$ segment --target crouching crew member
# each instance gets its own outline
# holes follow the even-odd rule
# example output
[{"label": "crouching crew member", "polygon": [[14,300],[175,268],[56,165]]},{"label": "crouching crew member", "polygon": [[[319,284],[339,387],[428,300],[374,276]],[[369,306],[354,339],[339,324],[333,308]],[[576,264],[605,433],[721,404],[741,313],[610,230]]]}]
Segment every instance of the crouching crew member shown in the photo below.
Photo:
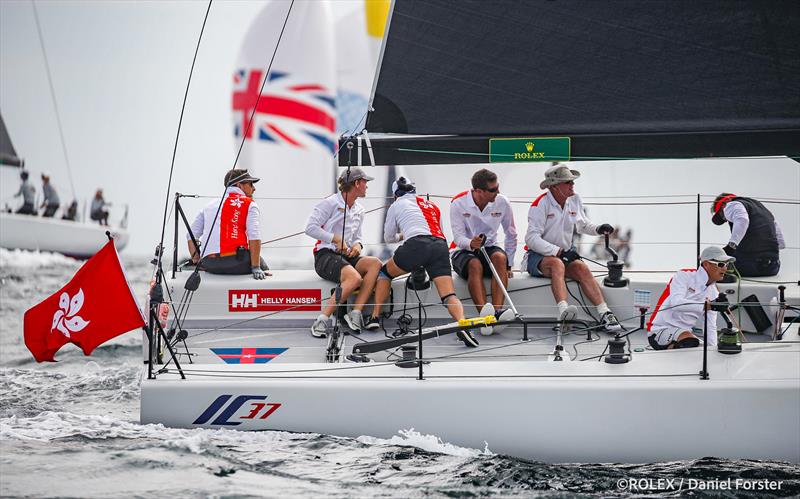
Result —
[{"label": "crouching crew member", "polygon": [[[366,196],[368,182],[374,179],[360,168],[354,167],[338,176],[338,192],[324,199],[315,206],[307,222],[305,233],[311,237],[317,239],[314,249],[315,272],[322,278],[341,285],[341,302],[345,303],[351,294],[358,288],[359,292],[352,311],[345,315],[345,321],[351,330],[360,331],[364,328],[373,330],[379,328],[379,323],[375,317],[379,316],[380,308],[376,305],[376,311],[369,317],[363,317],[363,309],[373,291],[381,265],[380,259],[369,256],[360,256],[363,250],[362,231],[365,209],[356,199]],[[322,314],[317,318],[311,328],[311,334],[316,337],[325,337],[331,324],[331,315],[338,306],[335,295],[332,295]],[[344,223],[344,238],[341,236]]]},{"label": "crouching crew member", "polygon": [[524,266],[533,277],[550,277],[552,291],[558,307],[559,320],[573,320],[577,315],[577,308],[567,303],[567,290],[565,276],[578,281],[581,288],[600,315],[601,323],[607,331],[617,332],[622,329],[617,319],[607,306],[600,287],[586,264],[582,262],[572,242],[574,232],[591,235],[611,234],[614,229],[610,224],[594,225],[586,215],[580,198],[574,191],[574,180],[580,177],[580,173],[562,164],[551,167],[545,173],[545,178],[540,184],[540,188],[549,190],[534,201],[529,209],[527,230],[525,240],[527,246]]},{"label": "crouching crew member", "polygon": [[[462,304],[455,294],[447,244],[441,228],[441,216],[439,208],[434,204],[416,195],[416,188],[410,180],[400,176],[392,185],[395,200],[387,212],[384,229],[384,238],[387,243],[405,241],[381,269],[376,290],[376,303],[383,303],[388,299],[392,278],[424,268],[435,285],[442,302],[452,317],[458,321],[465,318]],[[478,347],[478,342],[469,331],[458,331],[457,336],[467,347]]]},{"label": "crouching crew member", "polygon": [[[482,169],[474,173],[471,179],[472,190],[460,193],[452,199],[450,210],[450,219],[453,236],[450,251],[454,270],[460,277],[467,280],[469,292],[480,316],[496,315],[500,321],[513,319],[513,313],[508,309],[505,317],[501,319],[504,295],[489,266],[493,265],[499,276],[503,286],[507,287],[509,278],[513,276],[512,268],[517,244],[517,234],[511,204],[505,196],[499,193],[500,188],[496,174],[487,169]],[[487,303],[483,277],[491,278],[491,303]],[[501,225],[504,233],[504,248],[498,247],[498,229]],[[491,261],[487,262],[480,249],[482,243]],[[491,334],[491,327],[481,328],[482,334]],[[480,237],[485,235],[485,241]]]},{"label": "crouching crew member", "polygon": [[264,272],[269,268],[260,256],[261,245],[260,226],[260,211],[252,196],[256,189],[254,185],[260,179],[250,176],[247,170],[233,169],[226,173],[224,179],[225,191],[222,197],[222,205],[218,199],[210,202],[197,216],[191,225],[192,233],[198,241],[202,240],[204,246],[202,252],[196,247],[189,234],[187,234],[189,251],[193,262],[199,265],[199,269],[213,274],[233,274],[237,275],[252,274],[254,279],[263,279],[269,274]]},{"label": "crouching crew member", "polygon": [[728,302],[719,292],[716,285],[724,276],[728,266],[736,260],[717,247],[706,247],[700,255],[701,268],[681,270],[672,277],[660,298],[647,324],[648,340],[651,346],[657,350],[677,348],[695,347],[699,345],[699,339],[691,332],[694,326],[703,327],[704,310],[708,310],[707,338],[710,346],[717,345],[717,312],[713,310],[721,303],[724,304]]},{"label": "crouching crew member", "polygon": [[713,214],[712,221],[718,226],[728,221],[731,232],[729,242],[723,248],[725,253],[736,258],[735,267],[741,276],[750,277],[772,276],[778,274],[780,269],[779,250],[785,248],[785,244],[782,232],[772,213],[757,200],[728,193],[722,193],[716,197],[711,209]]}]

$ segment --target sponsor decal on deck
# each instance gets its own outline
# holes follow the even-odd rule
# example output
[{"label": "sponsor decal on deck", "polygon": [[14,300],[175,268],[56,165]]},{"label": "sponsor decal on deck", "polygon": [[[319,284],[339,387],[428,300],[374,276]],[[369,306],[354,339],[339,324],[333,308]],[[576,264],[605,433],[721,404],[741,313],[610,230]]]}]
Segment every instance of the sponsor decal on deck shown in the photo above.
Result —
[{"label": "sponsor decal on deck", "polygon": [[215,354],[227,364],[260,364],[267,363],[289,349],[287,348],[265,348],[243,347],[235,347],[233,348],[211,348],[212,352]]},{"label": "sponsor decal on deck", "polygon": [[321,289],[261,289],[251,290],[229,290],[228,297],[229,312],[254,312],[285,311],[290,312],[321,311]]},{"label": "sponsor decal on deck", "polygon": [[274,413],[283,404],[272,402],[265,402],[267,395],[239,395],[235,397],[229,394],[224,394],[216,398],[197,418],[192,424],[201,425],[235,426],[241,424],[243,420],[266,419]]}]

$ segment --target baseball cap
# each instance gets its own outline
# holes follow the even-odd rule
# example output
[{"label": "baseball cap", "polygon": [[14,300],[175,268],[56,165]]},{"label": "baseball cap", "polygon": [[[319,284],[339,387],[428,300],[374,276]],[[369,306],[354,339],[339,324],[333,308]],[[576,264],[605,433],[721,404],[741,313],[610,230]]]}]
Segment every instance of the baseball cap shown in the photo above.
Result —
[{"label": "baseball cap", "polygon": [[358,167],[350,167],[349,174],[347,168],[342,172],[338,178],[338,182],[340,184],[353,182],[357,180],[362,179],[369,181],[374,180],[374,178],[366,174],[362,168]]},{"label": "baseball cap", "polygon": [[706,247],[701,253],[700,258],[700,262],[707,261],[711,261],[727,263],[731,262],[735,262],[736,258],[731,256],[727,255],[722,248],[713,246]]}]

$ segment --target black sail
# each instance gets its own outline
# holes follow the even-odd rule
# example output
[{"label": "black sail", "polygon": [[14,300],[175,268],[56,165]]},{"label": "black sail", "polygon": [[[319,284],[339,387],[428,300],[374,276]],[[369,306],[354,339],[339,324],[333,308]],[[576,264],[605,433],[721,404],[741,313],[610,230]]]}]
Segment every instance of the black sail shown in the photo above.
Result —
[{"label": "black sail", "polygon": [[12,143],[1,115],[0,116],[0,165],[6,165],[19,167],[23,165],[23,161],[18,157]]},{"label": "black sail", "polygon": [[[448,138],[382,139],[374,146],[383,163],[485,162],[489,137],[566,136],[572,140],[572,159],[729,156],[750,155],[797,155],[800,149],[800,1],[692,0],[518,0],[395,0],[366,129],[371,133],[457,136]],[[468,153],[457,155],[407,152],[415,147]]]}]

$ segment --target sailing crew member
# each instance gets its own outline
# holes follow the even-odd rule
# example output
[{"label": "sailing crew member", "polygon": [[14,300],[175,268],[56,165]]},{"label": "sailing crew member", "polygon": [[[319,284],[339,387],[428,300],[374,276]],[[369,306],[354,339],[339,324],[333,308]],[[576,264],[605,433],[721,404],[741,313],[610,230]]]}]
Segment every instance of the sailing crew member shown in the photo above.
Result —
[{"label": "sailing crew member", "polygon": [[28,181],[29,177],[29,173],[24,170],[20,172],[21,184],[18,192],[13,196],[16,197],[22,196],[23,204],[16,212],[18,214],[25,214],[36,215],[35,198],[35,188],[32,183]]},{"label": "sailing crew member", "polygon": [[[507,317],[501,318],[504,295],[489,266],[493,265],[504,287],[508,287],[508,279],[514,276],[512,269],[517,243],[517,234],[511,205],[507,197],[499,193],[499,182],[496,174],[488,169],[481,169],[474,173],[471,179],[472,189],[456,195],[451,201],[450,218],[453,240],[450,246],[450,254],[453,268],[460,277],[467,280],[470,295],[480,316],[496,315],[501,320],[510,320],[514,314],[508,309]],[[483,277],[492,278],[491,293],[492,302],[487,304]],[[498,244],[498,229],[501,225],[504,233],[504,244],[502,249]],[[483,244],[491,262],[487,262],[480,249]],[[492,334],[492,327],[481,328],[481,334]]]},{"label": "sailing crew member", "polygon": [[724,294],[720,295],[716,285],[724,276],[729,264],[733,263],[737,259],[728,255],[720,247],[706,247],[700,255],[701,264],[698,269],[688,269],[677,272],[671,279],[660,297],[647,325],[649,343],[656,350],[693,347],[699,346],[699,338],[692,333],[692,328],[697,325],[703,327],[704,310],[708,310],[707,338],[710,346],[717,345],[717,312],[727,310],[727,300]]},{"label": "sailing crew member", "polygon": [[55,213],[60,207],[60,202],[59,197],[55,189],[50,182],[50,177],[48,173],[44,172],[41,175],[43,185],[42,186],[44,198],[42,205],[39,207],[46,209],[42,215],[44,217],[53,217]]},{"label": "sailing crew member", "polygon": [[[457,321],[464,319],[464,311],[461,302],[456,296],[451,271],[448,247],[441,228],[441,211],[435,204],[416,195],[415,184],[405,177],[400,177],[391,184],[395,199],[387,212],[384,228],[384,240],[388,243],[404,241],[381,269],[376,290],[376,303],[383,303],[388,299],[392,278],[424,268],[435,285],[442,302],[452,317]],[[477,347],[479,343],[468,330],[457,332],[457,336],[467,347]]]},{"label": "sailing crew member", "polygon": [[[268,267],[260,255],[261,246],[260,225],[260,211],[252,196],[256,189],[254,184],[261,179],[251,176],[246,170],[232,169],[225,174],[224,181],[226,188],[221,200],[213,200],[198,214],[191,225],[191,234],[187,234],[189,251],[193,262],[199,265],[200,270],[216,274],[252,275],[254,279],[260,280],[271,274],[265,273]],[[203,239],[204,249],[197,248],[192,240],[192,234],[198,240]]]},{"label": "sailing crew member", "polygon": [[523,266],[533,277],[550,277],[553,294],[558,307],[559,320],[573,320],[577,315],[577,308],[567,303],[567,290],[565,276],[578,281],[582,290],[600,314],[601,325],[608,331],[615,332],[623,328],[606,303],[601,290],[593,275],[572,244],[572,238],[575,231],[589,235],[613,234],[614,228],[609,224],[594,225],[587,217],[580,198],[574,191],[574,180],[580,176],[579,171],[570,169],[564,164],[558,164],[545,171],[545,178],[540,184],[540,189],[549,189],[533,201],[528,214],[528,227],[525,238],[526,252]]},{"label": "sailing crew member", "polygon": [[735,269],[741,276],[752,277],[775,276],[780,270],[779,250],[785,248],[785,241],[781,230],[772,213],[757,200],[728,193],[721,193],[716,198],[711,208],[713,224],[721,225],[728,221],[731,232],[729,242],[722,248],[727,255],[736,257]]},{"label": "sailing crew member", "polygon": [[91,204],[90,211],[90,218],[96,221],[100,224],[106,226],[108,225],[109,210],[106,208],[109,204],[105,202],[102,189],[97,189],[97,190]]},{"label": "sailing crew member", "polygon": [[[363,316],[364,306],[372,294],[382,262],[377,257],[361,256],[363,250],[362,229],[366,209],[357,200],[366,196],[368,182],[374,179],[360,168],[354,166],[340,175],[337,182],[339,192],[324,199],[315,206],[307,222],[305,233],[311,237],[317,239],[314,249],[315,272],[322,278],[341,285],[341,303],[345,303],[354,290],[359,289],[352,311],[345,315],[344,319],[350,329],[359,332],[363,329],[376,330],[381,326],[376,318],[379,314],[380,307],[370,316]],[[320,338],[325,337],[331,324],[331,315],[338,306],[335,293],[311,327],[311,335]],[[343,223],[346,215],[347,222]]]}]

